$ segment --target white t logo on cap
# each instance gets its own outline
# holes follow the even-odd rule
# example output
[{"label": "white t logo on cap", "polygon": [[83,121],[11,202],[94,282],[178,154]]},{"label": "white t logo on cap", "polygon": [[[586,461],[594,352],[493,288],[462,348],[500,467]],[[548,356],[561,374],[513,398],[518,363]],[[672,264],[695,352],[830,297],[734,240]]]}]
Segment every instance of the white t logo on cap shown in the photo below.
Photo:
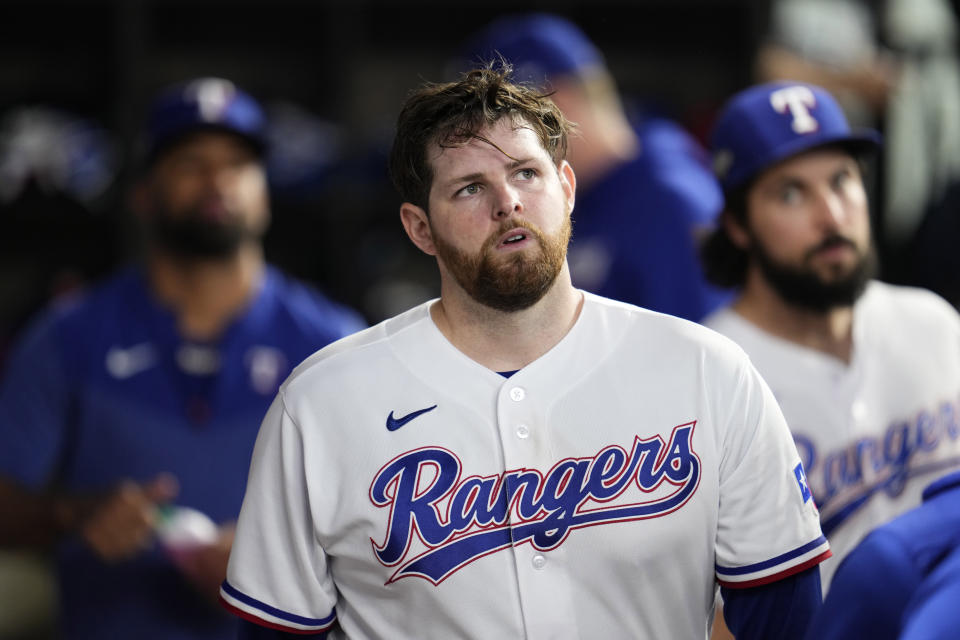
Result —
[{"label": "white t logo on cap", "polygon": [[800,134],[815,132],[819,127],[817,120],[811,115],[809,109],[816,105],[816,99],[812,91],[806,86],[798,85],[780,89],[770,94],[770,104],[778,113],[785,113],[789,111],[793,118],[791,125],[794,132]]},{"label": "white t logo on cap", "polygon": [[207,122],[217,122],[226,109],[235,92],[235,86],[230,81],[214,78],[207,78],[193,82],[187,88],[188,95],[192,95],[197,101],[201,117]]}]

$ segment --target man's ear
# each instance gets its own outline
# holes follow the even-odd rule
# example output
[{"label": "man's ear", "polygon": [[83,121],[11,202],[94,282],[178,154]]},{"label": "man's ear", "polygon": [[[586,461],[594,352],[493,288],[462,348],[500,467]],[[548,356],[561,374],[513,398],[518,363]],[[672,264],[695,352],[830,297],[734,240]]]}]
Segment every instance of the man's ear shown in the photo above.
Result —
[{"label": "man's ear", "polygon": [[570,164],[564,159],[558,167],[558,173],[563,191],[567,199],[570,211],[572,212],[574,207],[575,201],[576,177]]},{"label": "man's ear", "polygon": [[748,250],[751,243],[749,235],[744,225],[728,210],[724,210],[721,215],[721,222],[727,235],[734,246],[742,250]]},{"label": "man's ear", "polygon": [[427,213],[424,209],[405,201],[400,208],[401,221],[408,236],[419,249],[428,255],[433,256],[437,254]]}]

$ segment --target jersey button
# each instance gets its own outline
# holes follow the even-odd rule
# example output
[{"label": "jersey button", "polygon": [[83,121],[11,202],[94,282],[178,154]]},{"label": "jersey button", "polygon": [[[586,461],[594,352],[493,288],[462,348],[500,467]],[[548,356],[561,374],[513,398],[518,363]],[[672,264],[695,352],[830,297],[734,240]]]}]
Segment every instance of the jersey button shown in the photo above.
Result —
[{"label": "jersey button", "polygon": [[532,559],[532,564],[533,568],[538,570],[542,569],[546,565],[547,561],[546,557],[541,554],[535,554]]},{"label": "jersey button", "polygon": [[512,400],[517,402],[522,401],[525,397],[525,390],[521,387],[515,387],[509,390],[509,395]]},{"label": "jersey button", "polygon": [[528,426],[524,424],[521,424],[516,427],[516,434],[518,438],[525,439],[529,436],[530,432]]},{"label": "jersey button", "polygon": [[851,404],[851,417],[857,422],[862,422],[866,419],[867,411],[867,406],[865,402],[858,399]]}]

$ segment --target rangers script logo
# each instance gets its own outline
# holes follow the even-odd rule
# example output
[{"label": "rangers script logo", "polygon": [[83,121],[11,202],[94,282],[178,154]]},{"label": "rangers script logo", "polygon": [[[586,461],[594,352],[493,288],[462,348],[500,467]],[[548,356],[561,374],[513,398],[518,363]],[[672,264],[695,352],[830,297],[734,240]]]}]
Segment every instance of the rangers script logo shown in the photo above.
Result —
[{"label": "rangers script logo", "polygon": [[[629,452],[617,445],[605,447],[593,457],[561,459],[544,475],[537,469],[510,470],[498,475],[461,477],[462,464],[455,454],[441,447],[427,447],[406,452],[380,468],[368,492],[375,506],[390,509],[387,533],[382,543],[370,539],[377,559],[385,566],[399,566],[387,583],[415,575],[437,584],[477,558],[526,542],[543,551],[558,547],[575,528],[662,517],[681,507],[696,491],[700,478],[700,460],[692,448],[695,421],[675,427],[667,444],[659,435],[644,439],[636,436]],[[642,493],[635,499],[604,505],[623,495],[633,485]],[[659,488],[652,501],[650,494]]]},{"label": "rangers script logo", "polygon": [[922,410],[910,419],[896,421],[888,425],[882,435],[867,435],[852,441],[845,446],[824,451],[816,446],[814,440],[802,434],[802,427],[798,427],[794,439],[804,468],[812,481],[813,496],[820,509],[823,533],[828,535],[868,504],[874,496],[883,493],[894,498],[902,494],[909,479],[960,465],[960,457],[956,456],[956,444],[960,436],[960,400],[942,402],[936,410]]}]

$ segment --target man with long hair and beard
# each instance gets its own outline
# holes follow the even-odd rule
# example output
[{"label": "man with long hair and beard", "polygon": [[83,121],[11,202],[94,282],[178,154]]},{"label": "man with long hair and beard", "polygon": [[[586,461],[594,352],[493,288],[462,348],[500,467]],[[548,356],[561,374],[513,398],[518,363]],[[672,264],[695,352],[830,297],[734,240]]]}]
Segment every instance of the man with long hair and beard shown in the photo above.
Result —
[{"label": "man with long hair and beard", "polygon": [[690,322],[575,289],[566,259],[577,178],[564,156],[570,124],[549,97],[509,81],[509,67],[468,71],[456,82],[426,85],[410,95],[400,113],[389,170],[401,196],[400,220],[412,243],[437,260],[441,296],[326,348],[302,364],[281,389],[260,430],[222,596],[225,606],[247,620],[248,639],[325,633],[334,638],[705,638],[718,583],[743,597],[731,597],[741,638],[799,638],[820,599],[817,564],[830,554],[800,475],[799,457],[774,399],[742,352],[722,337]]},{"label": "man with long hair and beard", "polygon": [[826,589],[839,561],[872,529],[920,503],[923,487],[943,472],[960,464],[960,321],[955,310],[936,295],[920,289],[892,286],[873,279],[876,269],[864,172],[880,138],[874,131],[852,131],[837,103],[823,88],[800,83],[782,82],[754,86],[732,97],[719,116],[710,140],[716,169],[726,196],[722,222],[702,248],[706,276],[719,285],[740,288],[732,305],[707,317],[703,323],[733,339],[745,350],[775,394],[795,438],[834,558],[820,566]]},{"label": "man with long hair and beard", "polygon": [[168,89],[153,103],[142,171],[130,198],[146,237],[146,258],[75,299],[59,302],[29,329],[10,359],[0,392],[0,544],[52,548],[57,560],[63,638],[233,639],[237,622],[215,603],[225,569],[257,428],[280,383],[301,359],[332,341],[363,327],[359,314],[331,302],[311,288],[292,280],[265,262],[260,241],[270,217],[264,164],[265,118],[255,99],[224,79],[202,78]]}]

